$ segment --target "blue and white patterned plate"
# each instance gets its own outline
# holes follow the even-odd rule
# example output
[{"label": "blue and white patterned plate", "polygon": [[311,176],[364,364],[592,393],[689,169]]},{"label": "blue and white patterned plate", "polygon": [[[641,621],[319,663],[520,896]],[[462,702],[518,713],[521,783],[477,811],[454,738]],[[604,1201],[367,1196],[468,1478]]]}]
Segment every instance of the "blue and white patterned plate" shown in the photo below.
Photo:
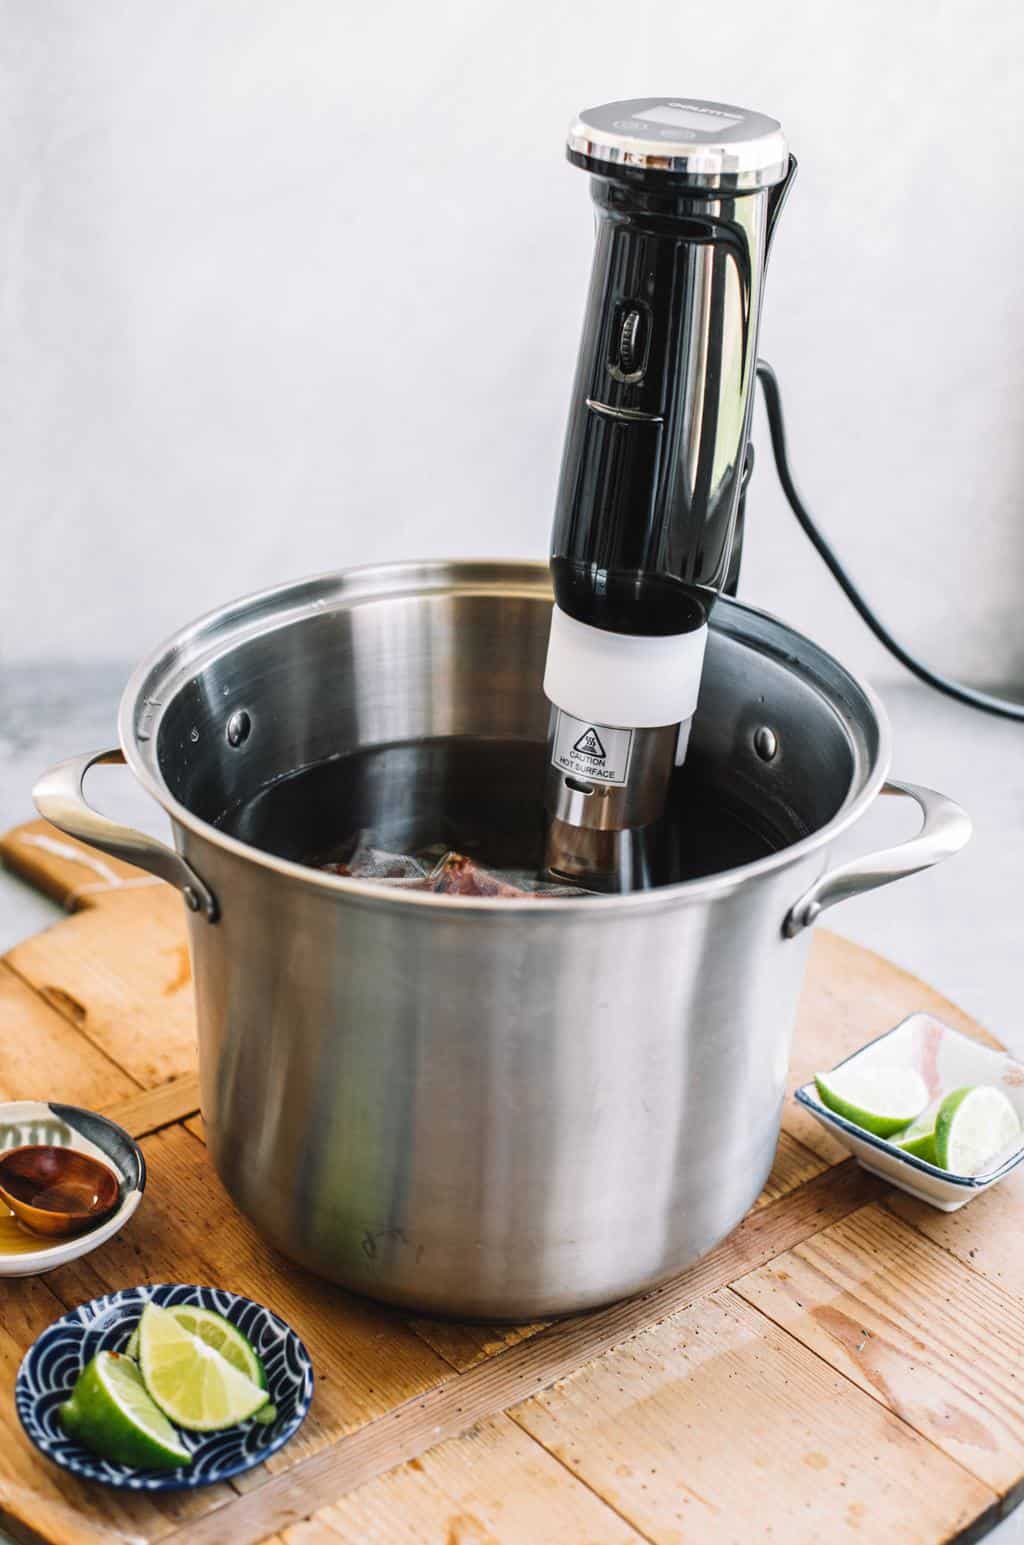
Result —
[{"label": "blue and white patterned plate", "polygon": [[[298,1429],[310,1408],[314,1384],[312,1364],[305,1346],[293,1330],[268,1309],[235,1293],[210,1287],[182,1284],[159,1284],[129,1288],[90,1301],[53,1323],[39,1336],[21,1363],[15,1387],[16,1410],[27,1436],[47,1457],[77,1476],[136,1491],[153,1492],[194,1488],[227,1480],[258,1465],[282,1447]],[[65,1434],[56,1415],[83,1368],[100,1351],[122,1351],[149,1301],[165,1306],[181,1304],[198,1305],[223,1315],[249,1339],[265,1366],[269,1397],[279,1412],[273,1424],[262,1426],[250,1420],[223,1432],[181,1435],[192,1456],[192,1465],[174,1470],[144,1470],[102,1460]]]}]

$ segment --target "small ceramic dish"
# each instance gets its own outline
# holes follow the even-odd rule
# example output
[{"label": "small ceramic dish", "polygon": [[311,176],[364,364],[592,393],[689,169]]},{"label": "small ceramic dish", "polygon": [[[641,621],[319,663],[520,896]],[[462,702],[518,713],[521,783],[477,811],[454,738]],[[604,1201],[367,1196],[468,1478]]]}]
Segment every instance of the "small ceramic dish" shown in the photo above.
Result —
[{"label": "small ceramic dish", "polygon": [[[231,1479],[263,1462],[292,1438],[308,1412],[313,1393],[313,1371],[308,1352],[296,1332],[268,1309],[233,1292],[186,1283],[136,1286],[90,1301],[50,1325],[37,1339],[21,1363],[15,1386],[16,1411],[27,1436],[47,1457],[76,1476],[135,1491],[157,1492],[195,1488]],[[264,1427],[250,1420],[221,1432],[180,1434],[192,1457],[192,1464],[173,1470],[143,1470],[103,1460],[64,1433],[57,1414],[83,1368],[100,1351],[123,1351],[147,1303],[152,1301],[166,1307],[178,1304],[197,1305],[223,1315],[248,1338],[264,1365],[269,1397],[277,1409],[277,1419]]]},{"label": "small ceramic dish", "polygon": [[[995,1085],[1008,1096],[1024,1127],[1024,1066],[1004,1053],[991,1049],[924,1013],[916,1013],[848,1058],[838,1066],[906,1066],[916,1069],[925,1080],[932,1103],[958,1087],[970,1085]],[[813,1081],[795,1090],[795,1098],[868,1170],[942,1211],[953,1212],[994,1184],[1024,1160],[1024,1143],[996,1157],[991,1167],[976,1176],[957,1176],[895,1147],[891,1142],[869,1133],[825,1106]]]},{"label": "small ceramic dish", "polygon": [[140,1203],[146,1182],[146,1166],[140,1147],[120,1126],[104,1117],[82,1108],[53,1102],[15,1101],[0,1103],[0,1153],[36,1143],[70,1148],[88,1155],[111,1167],[119,1179],[120,1197],[115,1209],[96,1225],[80,1233],[57,1239],[34,1235],[19,1224],[4,1202],[0,1202],[0,1277],[24,1277],[44,1273],[96,1249],[126,1225]]}]

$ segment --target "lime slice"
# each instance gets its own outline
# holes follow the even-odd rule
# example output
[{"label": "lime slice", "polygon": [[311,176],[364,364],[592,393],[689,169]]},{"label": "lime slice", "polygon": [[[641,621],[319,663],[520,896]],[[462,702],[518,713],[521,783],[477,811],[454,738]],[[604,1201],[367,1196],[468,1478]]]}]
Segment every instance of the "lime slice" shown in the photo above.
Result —
[{"label": "lime slice", "polygon": [[934,1165],[938,1163],[935,1147],[935,1128],[937,1109],[922,1114],[905,1129],[892,1137],[891,1142],[901,1150]]},{"label": "lime slice", "polygon": [[907,1067],[876,1066],[862,1067],[845,1065],[827,1074],[815,1074],[817,1089],[825,1105],[854,1124],[878,1136],[888,1137],[900,1131],[921,1114],[928,1102],[927,1086],[919,1073]]},{"label": "lime slice", "polygon": [[[166,1309],[185,1329],[196,1335],[264,1389],[268,1388],[264,1364],[247,1338],[223,1316],[198,1306],[186,1305],[169,1305]],[[277,1407],[269,1402],[255,1414],[253,1420],[261,1425],[270,1425],[278,1419]],[[139,1331],[136,1325],[124,1350],[126,1356],[138,1360]]]},{"label": "lime slice", "polygon": [[969,1176],[979,1173],[989,1161],[1020,1139],[1021,1125],[1014,1106],[1002,1091],[991,1085],[958,1088],[944,1098],[937,1114],[935,1136],[936,1163],[952,1173]]},{"label": "lime slice", "polygon": [[211,1347],[261,1388],[267,1389],[266,1374],[262,1363],[248,1339],[224,1317],[208,1309],[191,1305],[173,1305],[166,1309],[182,1327]]},{"label": "lime slice", "polygon": [[70,1397],[59,1409],[60,1422],[67,1433],[102,1458],[128,1465],[147,1468],[170,1469],[191,1463],[191,1457],[169,1422],[149,1396],[137,1367],[126,1355],[101,1351],[80,1374]]},{"label": "lime slice", "polygon": [[232,1364],[225,1356],[180,1324],[174,1314],[153,1303],[147,1304],[139,1323],[139,1363],[146,1389],[167,1417],[181,1427],[195,1431],[214,1431],[233,1426],[251,1417],[268,1402],[267,1390]]}]

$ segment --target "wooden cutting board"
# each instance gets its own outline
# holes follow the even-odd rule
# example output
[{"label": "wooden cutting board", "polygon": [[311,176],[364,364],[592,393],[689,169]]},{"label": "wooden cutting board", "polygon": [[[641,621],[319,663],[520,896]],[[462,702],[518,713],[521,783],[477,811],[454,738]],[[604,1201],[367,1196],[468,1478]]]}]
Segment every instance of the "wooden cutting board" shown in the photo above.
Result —
[{"label": "wooden cutting board", "polygon": [[[326,1545],[416,1541],[451,1545],[622,1545],[626,1542],[822,1541],[898,1538],[905,1543],[976,1539],[1018,1501],[1024,1484],[1024,1172],[950,1216],[933,1211],[861,1172],[791,1100],[767,1191],[732,1236],[693,1269],[642,1297],[560,1323],[506,1329],[411,1319],[319,1281],[275,1254],[231,1206],[207,1161],[198,1106],[190,978],[180,898],[166,886],[70,841],[38,821],[0,838],[3,862],[73,914],[0,959],[0,1098],[55,1097],[105,1110],[141,1138],[151,1176],[143,1206],[124,1232],[92,1255],[45,1276],[0,1286],[0,1523],[18,1538],[62,1544],[165,1541],[180,1545]],[[145,1499],[78,1482],[41,1458],[22,1435],[13,1410],[13,1379],[24,1350],[49,1322],[87,1298],[135,1283],[170,1280],[216,1283],[263,1300],[292,1323],[310,1347],[318,1378],[313,1410],[298,1437],[262,1469],[215,1489]],[[792,1086],[919,1008],[991,1042],[965,1013],[881,958],[823,931],[815,941],[790,1073]]]}]

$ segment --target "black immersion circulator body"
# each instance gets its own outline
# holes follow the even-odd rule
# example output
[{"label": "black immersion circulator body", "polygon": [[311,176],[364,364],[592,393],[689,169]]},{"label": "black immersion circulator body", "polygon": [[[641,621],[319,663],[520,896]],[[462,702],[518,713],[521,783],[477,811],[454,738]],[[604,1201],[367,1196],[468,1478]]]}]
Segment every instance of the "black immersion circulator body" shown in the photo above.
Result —
[{"label": "black immersion circulator body", "polygon": [[793,174],[771,189],[725,195],[695,190],[670,174],[607,166],[571,151],[568,159],[589,171],[597,214],[596,248],[556,506],[551,565],[557,603],[571,618],[606,631],[645,635],[679,634],[701,626],[716,591],[735,587],[739,556],[732,551],[745,473],[762,283],[771,231]]}]

